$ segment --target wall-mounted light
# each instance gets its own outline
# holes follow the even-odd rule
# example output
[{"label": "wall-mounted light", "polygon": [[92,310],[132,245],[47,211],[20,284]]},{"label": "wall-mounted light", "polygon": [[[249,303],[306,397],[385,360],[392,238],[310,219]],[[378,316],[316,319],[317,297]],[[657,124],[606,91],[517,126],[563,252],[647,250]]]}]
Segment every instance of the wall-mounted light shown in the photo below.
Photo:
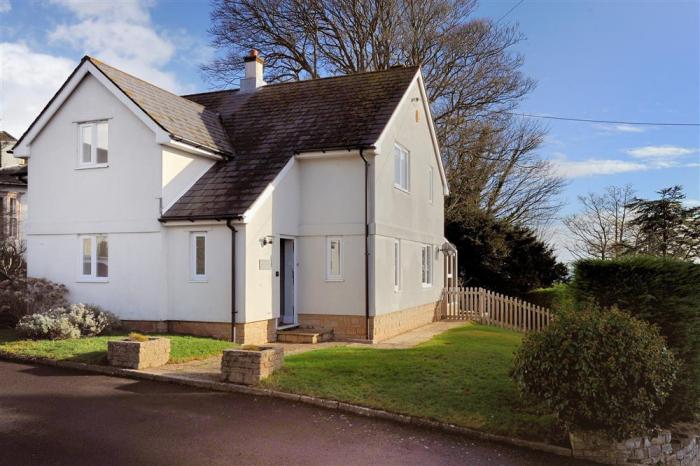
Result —
[{"label": "wall-mounted light", "polygon": [[269,244],[273,244],[274,240],[274,236],[270,235],[266,235],[268,236],[263,237],[259,240],[261,244],[261,247],[263,247]]}]

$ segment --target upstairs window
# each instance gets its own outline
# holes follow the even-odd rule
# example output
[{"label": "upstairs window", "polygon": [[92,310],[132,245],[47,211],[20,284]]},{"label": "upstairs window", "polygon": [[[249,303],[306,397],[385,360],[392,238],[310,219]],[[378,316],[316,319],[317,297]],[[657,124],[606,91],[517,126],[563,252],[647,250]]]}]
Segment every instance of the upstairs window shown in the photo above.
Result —
[{"label": "upstairs window", "polygon": [[87,281],[105,281],[109,276],[108,255],[108,239],[107,235],[85,235],[80,237],[81,252],[80,263],[80,279]]},{"label": "upstairs window", "polygon": [[194,281],[207,281],[206,268],[206,233],[202,232],[193,232],[191,235],[191,279]]},{"label": "upstairs window", "polygon": [[342,239],[338,237],[327,237],[326,266],[326,281],[343,281],[343,246]]},{"label": "upstairs window", "polygon": [[433,252],[433,248],[432,245],[425,245],[421,248],[422,252],[422,260],[421,275],[422,285],[427,287],[432,286],[433,274],[433,260],[432,256]]},{"label": "upstairs window", "polygon": [[79,128],[79,164],[81,167],[104,166],[108,163],[108,123],[105,121],[101,122],[80,123]]},{"label": "upstairs window", "polygon": [[408,151],[396,143],[394,154],[394,186],[397,188],[407,192],[409,191],[410,163],[410,155]]}]

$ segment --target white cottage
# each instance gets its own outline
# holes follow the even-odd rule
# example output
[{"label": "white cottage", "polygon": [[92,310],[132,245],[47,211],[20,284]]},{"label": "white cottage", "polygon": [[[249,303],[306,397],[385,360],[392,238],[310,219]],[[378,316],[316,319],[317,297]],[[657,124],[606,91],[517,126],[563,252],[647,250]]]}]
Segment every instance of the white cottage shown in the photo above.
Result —
[{"label": "white cottage", "polygon": [[434,321],[447,272],[446,259],[450,251],[443,236],[443,199],[448,191],[420,68],[400,67],[378,72],[268,85],[263,81],[263,63],[256,53],[250,53],[240,89],[178,96],[86,56],[15,146],[14,154],[27,160],[29,171],[27,237],[28,274],[67,284],[72,300],[98,304],[118,314],[131,327],[145,331],[165,331],[217,336],[251,344],[275,340],[278,330],[296,326],[332,329],[337,339],[378,341]]}]

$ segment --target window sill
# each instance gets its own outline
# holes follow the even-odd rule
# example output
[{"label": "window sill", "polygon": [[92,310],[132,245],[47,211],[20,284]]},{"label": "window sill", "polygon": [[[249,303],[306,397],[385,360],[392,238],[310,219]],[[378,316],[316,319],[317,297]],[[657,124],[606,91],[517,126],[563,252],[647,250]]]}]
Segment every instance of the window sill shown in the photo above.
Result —
[{"label": "window sill", "polygon": [[110,282],[108,277],[102,278],[98,278],[82,277],[76,280],[77,283],[106,283]]},{"label": "window sill", "polygon": [[191,279],[190,278],[189,283],[208,283],[208,279],[204,278],[206,279]]},{"label": "window sill", "polygon": [[432,284],[430,284],[422,283],[422,287],[425,289],[432,288]]},{"label": "window sill", "polygon": [[410,194],[410,190],[409,189],[405,189],[399,185],[395,184],[394,183],[394,188],[401,192],[405,193],[406,194]]},{"label": "window sill", "polygon": [[335,282],[342,282],[346,281],[342,278],[326,278],[325,281],[326,282],[332,283]]},{"label": "window sill", "polygon": [[109,164],[107,163],[105,164],[101,164],[81,165],[75,167],[75,170],[86,170],[91,169],[108,168]]}]

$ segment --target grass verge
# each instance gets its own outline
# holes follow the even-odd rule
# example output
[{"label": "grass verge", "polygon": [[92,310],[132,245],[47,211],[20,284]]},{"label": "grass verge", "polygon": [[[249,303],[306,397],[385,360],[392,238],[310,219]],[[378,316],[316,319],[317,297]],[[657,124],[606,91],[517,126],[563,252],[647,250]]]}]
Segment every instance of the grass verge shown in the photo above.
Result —
[{"label": "grass verge", "polygon": [[566,446],[565,434],[552,416],[533,403],[522,400],[509,376],[513,355],[521,342],[522,334],[492,327],[476,325],[469,325],[450,330],[415,348],[396,350],[351,346],[318,350],[285,357],[285,367],[263,383],[268,388],[348,402],[405,414],[428,418],[497,434],[552,442]]},{"label": "grass verge", "polygon": [[[126,334],[118,334],[107,336],[87,337],[78,339],[60,340],[24,340],[19,338],[14,330],[0,330],[0,351],[26,356],[78,362],[93,364],[106,364],[107,341],[126,338]],[[219,354],[225,349],[236,346],[230,342],[208,338],[168,334],[162,335],[171,339],[171,354],[169,363],[179,363],[198,359],[202,359]]]}]

